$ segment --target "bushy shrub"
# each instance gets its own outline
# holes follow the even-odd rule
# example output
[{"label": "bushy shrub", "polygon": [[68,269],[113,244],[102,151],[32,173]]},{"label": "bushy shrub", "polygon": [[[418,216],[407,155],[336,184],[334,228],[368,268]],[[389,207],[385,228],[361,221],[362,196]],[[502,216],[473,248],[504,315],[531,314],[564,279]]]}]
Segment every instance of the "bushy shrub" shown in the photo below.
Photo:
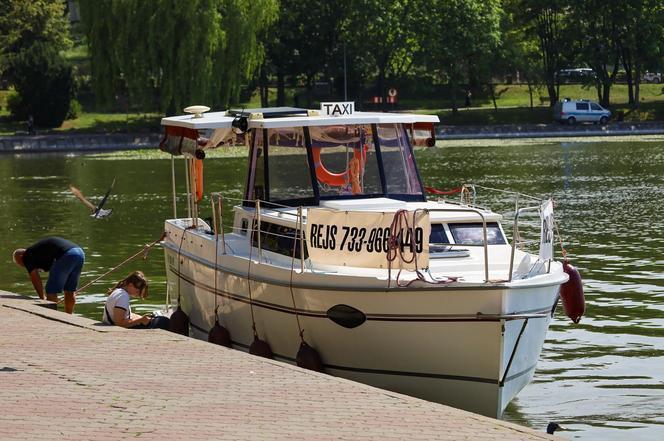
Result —
[{"label": "bushy shrub", "polygon": [[11,115],[13,120],[26,120],[29,114],[29,112],[24,103],[20,95],[14,91],[11,91],[7,97],[7,108]]},{"label": "bushy shrub", "polygon": [[33,115],[35,126],[46,127],[59,127],[67,116],[74,91],[74,86],[71,67],[68,63],[52,45],[42,44],[37,43],[19,53],[12,59],[11,66],[15,89],[20,98],[15,100],[9,107],[13,117],[19,120],[26,119],[28,115]]},{"label": "bushy shrub", "polygon": [[70,105],[68,113],[66,119],[74,119],[78,118],[81,113],[82,109],[81,105],[78,100],[74,99],[72,99]]}]

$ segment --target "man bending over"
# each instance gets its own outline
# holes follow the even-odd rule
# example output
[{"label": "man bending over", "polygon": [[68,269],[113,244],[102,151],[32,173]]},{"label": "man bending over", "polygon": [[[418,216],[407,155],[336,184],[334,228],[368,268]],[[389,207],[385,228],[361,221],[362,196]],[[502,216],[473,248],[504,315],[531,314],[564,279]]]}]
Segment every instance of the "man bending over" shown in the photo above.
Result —
[{"label": "man bending over", "polygon": [[[48,237],[40,240],[26,249],[21,248],[14,251],[12,260],[18,265],[27,269],[34,288],[41,299],[45,298],[50,301],[57,302],[59,293],[64,291],[65,301],[65,312],[73,313],[75,302],[75,294],[85,257],[83,250],[75,243],[59,237]],[[39,272],[41,270],[50,273],[44,290]]]}]

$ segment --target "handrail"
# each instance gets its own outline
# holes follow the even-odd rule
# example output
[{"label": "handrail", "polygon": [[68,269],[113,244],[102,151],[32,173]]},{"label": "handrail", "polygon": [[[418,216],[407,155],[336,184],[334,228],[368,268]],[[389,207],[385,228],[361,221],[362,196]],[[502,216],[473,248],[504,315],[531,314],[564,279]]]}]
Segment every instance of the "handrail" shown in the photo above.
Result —
[{"label": "handrail", "polygon": [[[489,282],[488,252],[488,245],[486,223],[486,218],[478,209],[470,208],[438,208],[434,209],[426,209],[427,212],[468,212],[477,214],[481,219],[483,227],[483,238],[484,258],[485,279],[485,283]],[[454,246],[468,246],[461,244],[448,244]]]},{"label": "handrail", "polygon": [[541,206],[533,206],[529,207],[525,207],[517,209],[514,217],[513,234],[511,251],[510,262],[508,277],[508,282],[511,282],[513,278],[513,274],[514,260],[516,245],[516,238],[519,234],[518,229],[518,221],[521,213],[528,211],[539,210]]}]

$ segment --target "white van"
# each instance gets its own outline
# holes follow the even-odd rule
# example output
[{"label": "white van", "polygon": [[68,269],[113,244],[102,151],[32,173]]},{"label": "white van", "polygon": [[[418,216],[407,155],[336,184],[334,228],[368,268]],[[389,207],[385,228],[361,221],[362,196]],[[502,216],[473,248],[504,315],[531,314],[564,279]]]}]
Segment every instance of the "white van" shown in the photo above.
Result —
[{"label": "white van", "polygon": [[554,119],[559,122],[564,123],[566,122],[571,125],[577,122],[590,122],[599,123],[603,125],[606,124],[611,116],[611,112],[594,102],[587,100],[570,100],[566,98],[562,101],[558,101],[554,106]]}]

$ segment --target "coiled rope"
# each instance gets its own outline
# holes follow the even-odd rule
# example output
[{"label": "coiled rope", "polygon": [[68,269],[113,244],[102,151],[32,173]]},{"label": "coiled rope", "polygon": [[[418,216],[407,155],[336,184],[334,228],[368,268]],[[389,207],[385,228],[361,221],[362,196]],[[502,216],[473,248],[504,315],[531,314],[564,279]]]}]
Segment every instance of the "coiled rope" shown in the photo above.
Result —
[{"label": "coiled rope", "polygon": [[[402,209],[396,211],[390,226],[390,238],[388,242],[388,249],[386,256],[388,263],[388,288],[390,288],[392,279],[391,275],[393,262],[398,259],[404,264],[414,264],[416,278],[404,283],[400,283],[400,276],[403,268],[401,264],[395,280],[397,287],[407,287],[418,280],[429,284],[445,284],[458,281],[458,277],[449,276],[445,276],[445,279],[436,279],[429,273],[431,279],[426,278],[424,273],[420,270],[417,260],[417,254],[414,244],[415,238],[414,229],[416,225],[418,212],[427,210],[421,209],[417,209],[412,212],[412,228],[408,216],[408,210]],[[411,241],[410,250],[411,256],[407,257],[404,250],[401,249],[401,231],[406,231],[410,233]]]}]

